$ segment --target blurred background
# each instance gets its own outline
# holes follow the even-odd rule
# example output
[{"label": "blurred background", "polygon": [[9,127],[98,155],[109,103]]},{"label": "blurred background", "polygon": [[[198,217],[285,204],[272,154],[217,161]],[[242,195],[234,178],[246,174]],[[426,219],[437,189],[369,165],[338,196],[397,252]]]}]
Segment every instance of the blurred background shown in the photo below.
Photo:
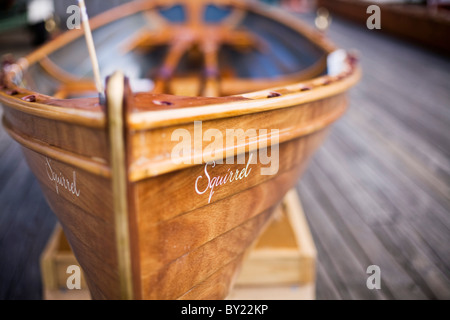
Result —
[{"label": "blurred background", "polygon": [[[319,28],[339,47],[358,52],[363,71],[362,81],[350,91],[350,107],[346,114],[333,127],[327,140],[317,153],[297,187],[318,253],[317,260],[315,292],[316,299],[450,299],[450,0],[423,1],[293,0],[264,0],[267,5],[280,7],[315,28]],[[23,159],[18,146],[0,127],[0,299],[42,299],[42,287],[39,258],[56,223],[56,219],[44,200],[38,185]],[[0,4],[0,55],[13,54],[17,59],[66,30],[65,21],[69,15],[66,10],[76,0],[2,0]],[[124,0],[86,0],[90,17],[128,0]],[[381,290],[371,290],[366,287],[366,268],[375,264],[381,269]],[[369,29],[366,23],[371,14],[366,11],[371,3],[379,6],[381,14],[381,29]]]}]

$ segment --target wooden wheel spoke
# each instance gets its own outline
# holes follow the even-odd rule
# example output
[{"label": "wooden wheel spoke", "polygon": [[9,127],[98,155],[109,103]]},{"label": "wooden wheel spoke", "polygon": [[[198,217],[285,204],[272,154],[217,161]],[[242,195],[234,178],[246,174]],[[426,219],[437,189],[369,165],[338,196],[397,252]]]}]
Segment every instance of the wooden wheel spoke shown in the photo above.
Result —
[{"label": "wooden wheel spoke", "polygon": [[219,96],[220,92],[219,79],[219,73],[218,52],[219,48],[217,43],[213,42],[209,42],[204,44],[203,48],[204,60],[204,73],[205,81],[203,90],[202,95],[205,96],[214,97]]},{"label": "wooden wheel spoke", "polygon": [[184,8],[185,6],[186,18],[187,24],[193,26],[199,26],[203,20],[203,16],[206,4],[206,1],[200,0],[195,0],[193,1],[185,1]]},{"label": "wooden wheel spoke", "polygon": [[247,12],[244,10],[240,8],[236,8],[226,17],[224,19],[221,23],[221,27],[222,26],[229,29],[234,29],[239,26],[246,16]]},{"label": "wooden wheel spoke", "polygon": [[123,44],[121,46],[121,53],[125,54],[136,49],[150,48],[156,46],[166,44],[171,38],[171,34],[169,30],[163,31],[150,31],[146,28],[143,28],[132,36],[130,40],[128,40]]},{"label": "wooden wheel spoke", "polygon": [[156,93],[160,93],[164,92],[168,85],[168,82],[173,75],[174,72],[184,54],[187,52],[192,43],[189,39],[183,39],[179,41],[174,41],[172,45],[170,46],[169,51],[166,56],[163,64],[159,70],[156,78],[155,85],[153,92]]},{"label": "wooden wheel spoke", "polygon": [[172,34],[169,22],[156,10],[150,10],[143,13],[144,16],[147,22],[147,25],[136,32],[120,46],[122,54],[125,54],[133,50],[141,48],[150,48],[155,46],[162,45],[169,42],[172,37]]},{"label": "wooden wheel spoke", "polygon": [[[155,78],[154,93],[169,93],[174,91],[170,83],[192,83],[192,85],[184,86],[190,94],[196,92],[204,96],[220,96],[219,51],[223,45],[229,45],[240,49],[261,48],[261,41],[253,34],[245,30],[237,30],[248,12],[242,7],[235,8],[220,24],[205,25],[204,18],[205,9],[208,4],[226,5],[231,4],[230,0],[175,0],[170,2],[170,6],[176,3],[184,5],[186,20],[183,24],[175,25],[167,23],[156,10],[149,12],[147,16],[149,22],[161,26],[156,30],[143,29],[134,35],[126,50],[132,50],[138,48],[149,48],[156,45],[169,44],[169,49]],[[184,54],[193,47],[200,49],[204,65],[204,72],[196,82],[194,74],[181,78],[174,78],[174,74]]]}]

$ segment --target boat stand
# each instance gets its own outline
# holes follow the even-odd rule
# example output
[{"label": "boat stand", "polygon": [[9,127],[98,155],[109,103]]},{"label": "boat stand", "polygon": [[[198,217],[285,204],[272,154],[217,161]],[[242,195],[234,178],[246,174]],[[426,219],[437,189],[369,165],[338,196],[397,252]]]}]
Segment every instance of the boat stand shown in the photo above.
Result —
[{"label": "boat stand", "polygon": [[[316,249],[295,187],[289,191],[278,208],[271,223],[260,237],[245,259],[234,285],[227,299],[232,300],[311,300],[315,298],[316,264]],[[43,300],[87,300],[91,298],[88,288],[81,273],[81,289],[68,289],[66,284],[69,276],[66,269],[72,265],[79,265],[71,250],[60,225],[58,223],[41,257],[41,274],[43,286]]]}]

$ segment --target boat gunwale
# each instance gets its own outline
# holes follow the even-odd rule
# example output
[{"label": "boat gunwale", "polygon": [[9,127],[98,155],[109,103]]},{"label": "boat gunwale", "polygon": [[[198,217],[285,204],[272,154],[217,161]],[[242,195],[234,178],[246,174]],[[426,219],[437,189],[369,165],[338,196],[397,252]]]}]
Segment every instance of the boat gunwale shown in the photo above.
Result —
[{"label": "boat gunwale", "polygon": [[[251,95],[266,94],[266,96],[272,92],[285,91],[291,91],[278,97],[257,99],[251,98],[247,100],[237,101],[178,109],[154,111],[147,111],[130,114],[128,122],[130,130],[142,130],[153,129],[170,125],[188,123],[194,121],[200,121],[231,117],[248,114],[268,111],[302,105],[314,101],[320,100],[343,93],[359,81],[362,72],[359,67],[348,77],[337,80],[328,84],[329,76],[322,77],[313,79],[313,82],[325,82],[321,85],[308,91],[300,91],[302,87],[308,86],[306,82],[301,82],[282,87],[277,87],[238,96],[245,97]],[[295,92],[287,88],[297,87],[300,89]]]},{"label": "boat gunwale", "polygon": [[[6,117],[3,117],[3,125],[6,131],[18,142],[23,146],[35,152],[81,169],[94,174],[107,178],[111,178],[111,170],[105,159],[95,158],[90,158],[64,149],[64,148],[53,146],[39,140],[34,139],[22,133],[18,133],[14,129],[8,122]],[[181,164],[175,164],[169,161],[156,162],[152,162],[152,170],[148,171],[148,163],[144,167],[134,164],[130,164],[129,177],[130,181],[135,182],[185,168],[193,166],[187,163],[195,163],[195,158],[188,157],[189,162],[182,158]],[[279,135],[279,143],[282,143],[323,130],[337,120],[346,110],[348,106],[340,106],[337,110],[313,121],[306,126],[295,130],[289,133],[282,131]],[[263,139],[268,146],[273,145],[269,135],[248,145],[249,150],[246,150],[245,153],[256,150],[256,146],[260,144]],[[203,150],[199,157],[204,158],[206,154]],[[236,148],[234,155],[239,155]],[[316,101],[312,99],[309,103]],[[209,160],[219,160],[215,158]]]},{"label": "boat gunwale", "polygon": [[[208,162],[216,161],[224,158],[219,154],[228,152],[226,148],[222,148],[216,157],[212,157],[204,150],[196,156],[190,155],[179,159],[177,164],[170,160],[166,160],[158,162],[154,162],[150,161],[144,164],[138,165],[135,163],[130,164],[129,178],[131,182],[136,182],[178,170],[186,169],[195,165],[200,158],[202,164],[207,162],[201,159],[208,159]],[[315,119],[306,125],[295,129],[279,131],[277,135],[278,144],[286,143],[291,140],[307,136],[323,130],[328,127],[344,114],[347,109],[347,105],[339,105],[335,110]],[[243,153],[246,154],[256,151],[261,144],[270,147],[274,144],[271,134],[261,137],[251,143],[246,143],[246,150],[243,152],[238,152],[238,148],[233,145],[234,156],[238,156]]]}]

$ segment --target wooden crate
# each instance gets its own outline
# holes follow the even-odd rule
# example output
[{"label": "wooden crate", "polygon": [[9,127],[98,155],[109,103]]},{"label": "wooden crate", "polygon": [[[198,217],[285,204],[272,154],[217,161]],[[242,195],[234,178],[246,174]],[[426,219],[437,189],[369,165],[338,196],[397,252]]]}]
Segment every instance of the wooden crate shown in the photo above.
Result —
[{"label": "wooden crate", "polygon": [[43,287],[43,298],[46,300],[90,300],[90,294],[82,273],[81,274],[81,289],[68,290],[66,282],[70,274],[67,273],[67,268],[72,265],[79,265],[63,232],[61,225],[57,224],[41,256],[40,262],[41,268],[41,275]]},{"label": "wooden crate", "polygon": [[229,295],[229,299],[243,300],[248,299],[300,299],[307,300],[315,298],[316,261],[317,252],[297,193],[295,189],[289,191],[274,217],[272,222],[258,240],[255,246],[246,258],[236,281],[233,292]]},{"label": "wooden crate", "polygon": [[[296,191],[293,189],[287,194],[274,217],[272,222],[261,236],[245,260],[236,280],[234,288],[227,299],[233,300],[260,299],[282,299],[286,300],[295,299],[309,300],[315,298],[315,274],[316,250]],[[82,275],[81,280],[81,290],[75,289],[71,290],[67,289],[66,282],[70,274],[65,273],[69,265],[79,265],[71,250],[60,225],[57,225],[53,234],[49,241],[45,250],[41,257],[41,270],[44,292],[44,299],[55,300],[90,299],[90,294]]]}]

